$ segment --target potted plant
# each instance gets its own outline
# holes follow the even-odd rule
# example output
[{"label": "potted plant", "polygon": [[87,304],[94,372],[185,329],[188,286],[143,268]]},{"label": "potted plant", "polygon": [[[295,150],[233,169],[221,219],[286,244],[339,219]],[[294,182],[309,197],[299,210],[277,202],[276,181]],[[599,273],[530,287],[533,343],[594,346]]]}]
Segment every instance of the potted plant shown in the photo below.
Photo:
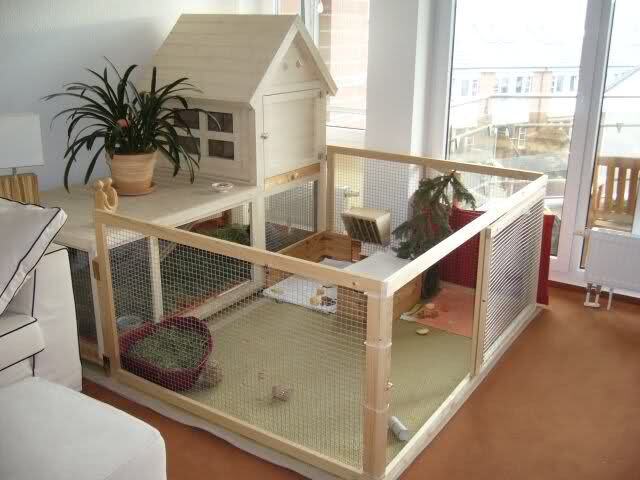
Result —
[{"label": "potted plant", "polygon": [[156,67],[153,68],[149,91],[139,91],[129,79],[137,65],[131,65],[122,76],[111,62],[109,63],[117,78],[112,84],[106,67],[102,75],[91,69],[86,70],[98,80],[93,84],[74,82],[65,85],[64,91],[43,97],[46,101],[61,97],[69,97],[79,102],[79,105],[64,109],[53,117],[52,123],[61,115],[67,115],[68,133],[67,147],[64,156],[67,160],[64,176],[64,186],[68,190],[69,170],[83,148],[89,151],[96,147],[85,174],[84,183],[88,183],[100,154],[104,150],[111,169],[114,185],[120,195],[142,195],[153,191],[152,178],[159,151],[173,164],[175,177],[184,162],[190,173],[191,182],[194,182],[194,169],[199,166],[200,153],[194,156],[187,152],[179,140],[182,135],[194,140],[190,130],[180,116],[181,110],[203,111],[189,107],[183,93],[199,91],[184,77],[158,88],[156,84]]},{"label": "potted plant", "polygon": [[[399,258],[414,259],[436,245],[452,233],[449,220],[453,203],[459,202],[468,204],[471,208],[476,209],[475,198],[464,186],[457,177],[456,172],[452,171],[448,174],[435,177],[422,179],[411,201],[409,218],[394,230],[393,235],[401,241],[396,251]],[[439,277],[438,264],[434,264],[423,275],[422,298],[428,299],[434,296],[439,290]]]}]

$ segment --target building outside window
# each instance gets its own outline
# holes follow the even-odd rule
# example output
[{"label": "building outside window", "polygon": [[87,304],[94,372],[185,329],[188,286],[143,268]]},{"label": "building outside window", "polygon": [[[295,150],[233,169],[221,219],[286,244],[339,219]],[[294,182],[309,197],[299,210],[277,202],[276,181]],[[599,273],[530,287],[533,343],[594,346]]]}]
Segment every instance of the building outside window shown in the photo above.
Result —
[{"label": "building outside window", "polygon": [[576,75],[572,75],[570,78],[570,90],[571,92],[575,92],[577,89],[577,77]]},{"label": "building outside window", "polygon": [[467,79],[463,79],[461,82],[461,96],[463,96],[465,97],[469,95],[469,80]]},{"label": "building outside window", "polygon": [[526,127],[519,127],[518,129],[517,144],[518,148],[525,148],[526,146],[527,131]]},{"label": "building outside window", "polygon": [[[517,1],[518,8],[504,8],[509,3],[503,0],[457,0],[454,36],[452,76],[473,69],[480,77],[477,100],[472,104],[451,100],[449,112],[449,132],[460,131],[461,126],[477,132],[473,149],[467,143],[450,135],[448,146],[448,157],[457,160],[546,172],[549,178],[545,207],[561,217],[575,103],[575,91],[571,87],[571,70],[580,64],[587,0],[568,0],[560,4],[551,0],[541,0],[534,2]],[[565,13],[552,16],[539,3]],[[519,32],[532,32],[524,36]],[[577,90],[577,77],[573,82]],[[543,37],[549,41],[539,41]],[[488,89],[482,85],[492,85]]]}]

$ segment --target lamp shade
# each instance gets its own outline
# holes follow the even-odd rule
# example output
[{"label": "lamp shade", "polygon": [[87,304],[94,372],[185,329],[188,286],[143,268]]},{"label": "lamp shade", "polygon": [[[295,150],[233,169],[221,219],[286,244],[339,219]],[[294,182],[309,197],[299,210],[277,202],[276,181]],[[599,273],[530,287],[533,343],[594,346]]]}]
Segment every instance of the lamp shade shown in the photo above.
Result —
[{"label": "lamp shade", "polygon": [[35,166],[44,164],[42,149],[42,144],[39,115],[34,113],[19,113],[15,114],[0,114],[0,168],[13,168]]}]

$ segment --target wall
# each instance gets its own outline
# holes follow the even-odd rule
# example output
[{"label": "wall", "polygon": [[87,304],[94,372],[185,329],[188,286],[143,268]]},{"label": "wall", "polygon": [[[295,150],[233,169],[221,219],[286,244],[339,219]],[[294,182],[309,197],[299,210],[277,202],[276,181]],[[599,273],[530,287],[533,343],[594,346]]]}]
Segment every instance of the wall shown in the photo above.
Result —
[{"label": "wall", "polygon": [[[135,63],[146,63],[171,29],[180,13],[230,13],[254,11],[252,3],[244,0],[121,0],[100,1],[80,0],[0,0],[0,83],[0,112],[38,112],[41,118],[45,166],[31,169],[38,174],[43,191],[61,185],[65,161],[63,157],[66,141],[66,130],[64,120],[56,122],[52,130],[49,126],[50,118],[67,105],[60,101],[45,103],[40,100],[42,96],[61,90],[64,82],[89,80],[89,76],[83,70],[83,66],[102,70],[104,65],[103,56],[107,57],[120,67]],[[72,167],[72,182],[80,182],[84,175],[84,168],[88,162],[88,155],[82,154],[80,164]],[[102,163],[93,176],[107,174],[106,166]]]},{"label": "wall", "polygon": [[410,151],[414,102],[414,84],[416,69],[417,22],[420,0],[404,0],[400,2],[391,2],[384,0],[371,0],[370,11],[367,93],[367,129],[365,138],[366,148],[387,150],[406,153]]}]

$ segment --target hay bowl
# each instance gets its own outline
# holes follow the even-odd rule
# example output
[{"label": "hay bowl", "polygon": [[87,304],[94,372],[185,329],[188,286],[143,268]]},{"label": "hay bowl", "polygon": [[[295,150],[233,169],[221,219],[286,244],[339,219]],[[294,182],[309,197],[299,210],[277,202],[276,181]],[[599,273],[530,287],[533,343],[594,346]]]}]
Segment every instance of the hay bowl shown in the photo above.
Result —
[{"label": "hay bowl", "polygon": [[184,391],[193,388],[213,349],[213,340],[206,322],[194,317],[173,317],[157,323],[148,322],[123,334],[120,338],[120,354],[122,367],[126,370],[154,383],[174,391]]}]

